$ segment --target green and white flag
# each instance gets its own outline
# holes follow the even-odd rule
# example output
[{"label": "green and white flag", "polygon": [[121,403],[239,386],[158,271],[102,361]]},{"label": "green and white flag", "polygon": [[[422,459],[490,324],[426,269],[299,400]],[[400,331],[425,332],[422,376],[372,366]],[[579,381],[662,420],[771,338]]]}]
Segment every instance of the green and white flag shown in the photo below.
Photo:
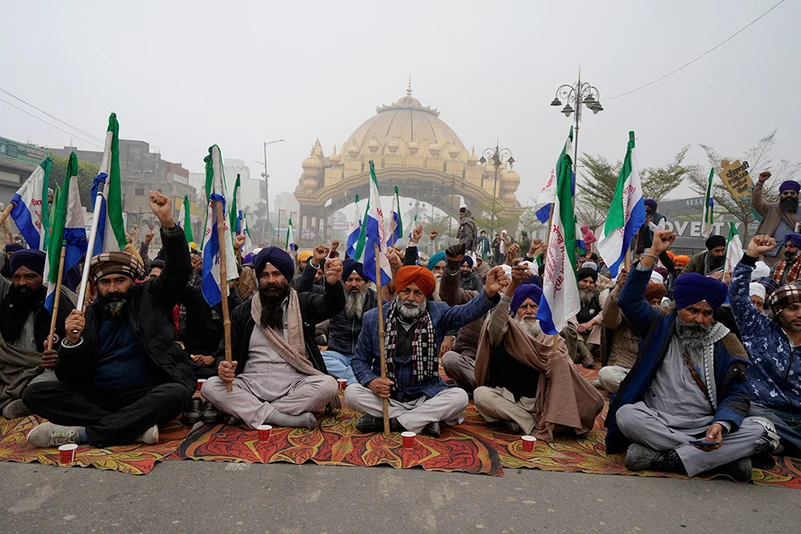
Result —
[{"label": "green and white flag", "polygon": [[543,292],[537,313],[543,332],[550,335],[556,335],[565,327],[569,319],[575,316],[581,308],[576,277],[576,249],[572,181],[573,177],[572,161],[568,151],[560,159],[560,173],[557,179],[556,194],[554,198],[554,207],[549,234],[543,282]]},{"label": "green and white flag", "polygon": [[[106,134],[105,147],[98,174],[94,181],[92,188],[92,194],[95,204],[94,217],[98,218],[94,241],[90,238],[90,244],[93,243],[92,256],[108,251],[116,251],[123,250],[127,244],[127,236],[124,225],[122,200],[119,153],[119,125],[115,112],[109,116],[109,124]],[[98,194],[100,206],[98,210]]]},{"label": "green and white flag", "polygon": [[64,262],[62,275],[77,265],[85,254],[87,249],[87,238],[77,176],[79,167],[77,157],[73,151],[69,156],[66,176],[62,192],[54,200],[53,216],[50,220],[52,224],[43,275],[43,279],[47,287],[45,307],[52,312],[55,302],[56,291],[62,250],[64,254]]},{"label": "green and white flag", "polygon": [[711,235],[712,227],[714,223],[714,200],[712,194],[712,188],[715,168],[711,168],[709,176],[704,201],[704,227],[703,231],[707,238]]},{"label": "green and white flag", "polygon": [[291,216],[288,221],[285,249],[288,252],[294,257],[295,252],[297,251],[297,247],[294,241],[293,230],[293,225]]},{"label": "green and white flag", "polygon": [[[202,251],[203,251],[203,264],[202,273],[203,277],[202,292],[207,303],[212,307],[222,300],[221,286],[220,253],[221,249],[225,251],[226,281],[238,279],[237,262],[226,214],[227,191],[224,174],[224,165],[220,149],[216,144],[209,148],[209,153],[204,160],[206,164],[206,183],[205,187],[207,202]],[[219,237],[218,225],[222,225],[223,244],[219,244]],[[223,205],[220,211],[221,218],[218,218],[217,201]]]},{"label": "green and white flag", "polygon": [[730,227],[725,261],[724,273],[733,272],[733,269],[742,258],[744,254],[741,241],[735,223],[729,222]]},{"label": "green and white flag", "polygon": [[178,219],[175,224],[183,230],[188,243],[194,242],[192,226],[190,205],[188,195],[184,195],[183,203],[180,209]]}]

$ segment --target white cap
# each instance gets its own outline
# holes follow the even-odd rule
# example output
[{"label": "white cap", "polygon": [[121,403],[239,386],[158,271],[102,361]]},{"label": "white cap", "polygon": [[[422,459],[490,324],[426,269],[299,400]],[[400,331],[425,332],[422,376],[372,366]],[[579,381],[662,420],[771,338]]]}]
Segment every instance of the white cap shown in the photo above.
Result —
[{"label": "white cap", "polygon": [[766,296],[766,290],[765,286],[760,283],[756,282],[752,282],[749,287],[750,297],[755,295],[760,297],[764,303]]},{"label": "white cap", "polygon": [[660,273],[656,271],[652,271],[650,278],[650,282],[652,282],[664,285],[664,278]]},{"label": "white cap", "polygon": [[755,268],[752,273],[751,278],[752,281],[761,278],[770,276],[770,269],[768,265],[763,261],[756,261]]}]

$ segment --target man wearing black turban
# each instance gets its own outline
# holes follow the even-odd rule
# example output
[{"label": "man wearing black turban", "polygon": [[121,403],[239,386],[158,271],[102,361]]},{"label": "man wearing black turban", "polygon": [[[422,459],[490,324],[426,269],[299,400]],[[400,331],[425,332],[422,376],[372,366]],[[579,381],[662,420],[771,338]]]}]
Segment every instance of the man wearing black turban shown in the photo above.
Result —
[{"label": "man wearing black turban", "polygon": [[721,235],[712,235],[706,240],[705,245],[707,250],[694,255],[679,274],[697,273],[703,276],[711,276],[718,280],[722,279],[723,270],[725,259],[727,242],[725,237]]},{"label": "man wearing black turban", "polygon": [[64,325],[66,318],[73,309],[77,297],[63,286],[56,326],[53,350],[45,350],[51,321],[51,313],[45,306],[46,289],[43,279],[45,253],[40,250],[20,249],[14,252],[9,261],[9,270],[12,278],[12,282],[0,277],[0,329],[4,343],[0,344],[0,406],[4,417],[11,419],[32,414],[22,403],[21,396],[26,386],[32,383],[57,379],[54,372],[59,341],[64,335]]},{"label": "man wearing black turban", "polygon": [[571,355],[576,363],[580,363],[587,368],[592,368],[596,365],[592,351],[597,351],[601,341],[601,330],[599,326],[602,321],[600,298],[600,291],[597,286],[598,274],[597,270],[590,267],[583,267],[578,270],[576,278],[578,283],[580,303],[581,307],[576,316],[578,337],[577,351]]}]

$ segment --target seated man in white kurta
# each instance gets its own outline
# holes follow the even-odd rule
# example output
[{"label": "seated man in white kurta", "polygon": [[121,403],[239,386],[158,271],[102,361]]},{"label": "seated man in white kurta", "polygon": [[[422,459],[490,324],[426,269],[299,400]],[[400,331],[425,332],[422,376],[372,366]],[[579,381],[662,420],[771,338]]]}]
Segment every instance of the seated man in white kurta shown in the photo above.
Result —
[{"label": "seated man in white kurta", "polygon": [[[217,352],[218,376],[207,380],[201,394],[219,410],[242,420],[252,429],[264,424],[289,427],[314,428],[317,423],[313,413],[322,409],[337,396],[337,381],[329,375],[314,339],[315,325],[337,314],[345,305],[345,294],[341,283],[342,265],[339,259],[329,259],[325,266],[325,293],[298,293],[290,285],[294,269],[291,256],[277,247],[268,247],[255,256],[254,267],[259,285],[259,292],[231,313],[231,338],[232,362],[225,361],[224,339]],[[226,383],[234,384],[231,393],[226,390]]]}]

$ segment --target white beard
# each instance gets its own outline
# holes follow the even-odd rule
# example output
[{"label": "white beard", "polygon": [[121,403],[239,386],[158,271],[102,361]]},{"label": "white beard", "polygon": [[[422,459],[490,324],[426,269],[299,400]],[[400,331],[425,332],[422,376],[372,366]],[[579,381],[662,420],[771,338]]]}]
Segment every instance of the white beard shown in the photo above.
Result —
[{"label": "white beard", "polygon": [[408,321],[415,321],[426,311],[427,305],[427,301],[423,300],[422,304],[413,303],[415,307],[407,307],[399,297],[396,297],[395,302],[396,307],[402,318]]},{"label": "white beard", "polygon": [[364,305],[366,300],[366,289],[364,292],[353,294],[346,290],[345,291],[346,302],[344,310],[347,317],[361,319],[363,314]]},{"label": "white beard", "polygon": [[531,337],[535,338],[541,334],[542,330],[539,321],[531,322],[524,319],[515,317],[514,319],[523,331]]}]

